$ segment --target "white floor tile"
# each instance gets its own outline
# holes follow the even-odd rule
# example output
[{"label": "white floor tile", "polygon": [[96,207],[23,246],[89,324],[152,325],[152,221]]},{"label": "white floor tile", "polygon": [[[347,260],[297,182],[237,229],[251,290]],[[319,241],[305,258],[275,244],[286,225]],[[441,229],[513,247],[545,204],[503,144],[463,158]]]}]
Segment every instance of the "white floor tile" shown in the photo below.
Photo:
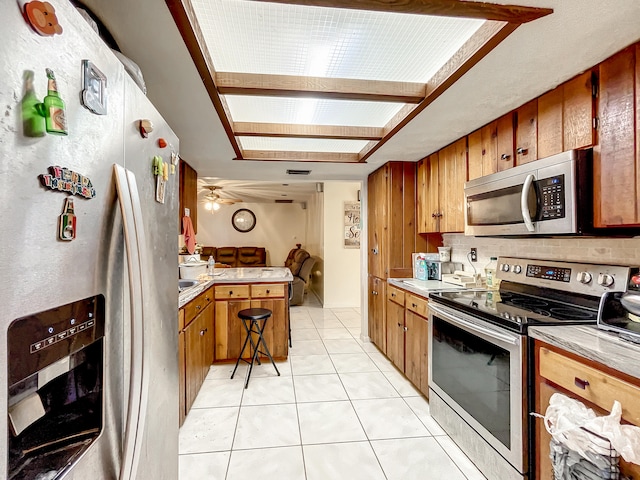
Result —
[{"label": "white floor tile", "polygon": [[388,480],[423,480],[427,478],[431,480],[465,480],[465,477],[433,437],[421,438],[382,440],[371,441],[372,446]]},{"label": "white floor tile", "polygon": [[243,377],[236,374],[233,380],[228,379],[222,380],[205,380],[195,400],[192,408],[230,407],[235,406],[239,406],[242,398],[244,383]]},{"label": "white floor tile", "polygon": [[294,386],[297,403],[306,402],[333,401],[344,400],[348,400],[348,397],[337,374],[327,374],[323,375],[294,376]]},{"label": "white floor tile", "polygon": [[[268,480],[301,480],[305,479],[302,449],[299,445],[288,447],[266,448],[246,450],[234,450],[231,454],[231,459],[226,480],[249,480],[253,479]],[[224,479],[224,477],[205,477],[212,480]],[[205,480],[204,476],[197,480]]]},{"label": "white floor tile", "polygon": [[446,435],[446,433],[435,420],[431,417],[428,402],[425,397],[406,397],[404,400],[427,428],[431,434],[435,436]]},{"label": "white floor tile", "polygon": [[344,326],[334,315],[333,317],[311,318],[316,328],[320,329],[335,328],[344,328]]},{"label": "white floor tile", "polygon": [[373,362],[367,354],[363,353],[357,353],[353,354],[332,354],[331,359],[338,373],[373,372],[379,372],[378,367]]},{"label": "white floor tile", "polygon": [[295,403],[295,399],[293,385],[292,377],[288,376],[274,377],[270,377],[266,378],[262,377],[255,378],[251,377],[247,390],[246,388],[242,397],[242,405],[259,405],[278,404]]},{"label": "white floor tile", "polygon": [[329,355],[326,354],[322,355],[317,355],[295,356],[291,356],[291,363],[293,374],[294,376],[303,375],[311,375],[335,373],[336,371]]},{"label": "white floor tile", "polygon": [[320,340],[321,338],[316,328],[292,329],[292,343],[301,340]]},{"label": "white floor tile", "polygon": [[368,353],[374,352],[376,353],[380,353],[380,351],[377,346],[373,343],[369,341],[365,341],[362,345],[363,350]]},{"label": "white floor tile", "polygon": [[344,327],[340,327],[338,328],[328,328],[318,329],[317,331],[319,335],[322,339],[353,339],[351,333]]},{"label": "white floor tile", "polygon": [[366,352],[378,367],[382,371],[392,371],[396,369],[392,362],[384,355],[378,351],[373,352]]},{"label": "white floor tile", "polygon": [[[216,364],[211,366],[205,380],[230,379],[232,373],[235,365],[235,361],[234,363]],[[235,378],[234,379],[238,376],[244,376],[248,364],[242,363],[238,365]]]},{"label": "white floor tile", "polygon": [[234,432],[236,428],[239,409],[238,407],[221,407],[223,408],[195,409],[191,410],[179,432],[179,454],[223,451],[230,450],[232,445]]},{"label": "white floor tile", "polygon": [[362,441],[367,439],[356,413],[349,401],[305,403],[297,405],[303,445],[312,444],[357,441]]},{"label": "white floor tile", "polygon": [[295,404],[278,405],[245,406],[241,407],[233,446],[233,450],[283,446],[301,445],[296,408]]},{"label": "white floor tile", "polygon": [[[251,374],[250,384],[252,379],[258,377],[271,377],[278,378],[278,374],[272,364],[267,357],[266,359],[262,360],[260,365],[254,364]],[[275,363],[281,377],[286,376],[290,376],[292,375],[290,363],[290,359],[288,357],[286,361],[276,361]]]},{"label": "white floor tile", "polygon": [[401,398],[395,399],[358,400],[353,402],[354,407],[367,435],[370,440],[379,439],[404,438],[413,437],[430,436],[429,432],[419,419]]},{"label": "white floor tile", "polygon": [[303,451],[307,476],[307,480],[385,480],[385,477],[376,458],[372,448],[368,442],[357,442],[355,443],[345,443],[303,446]]},{"label": "white floor tile", "polygon": [[369,399],[375,399],[399,397],[399,395],[383,374],[383,372],[376,372],[352,373],[341,373],[340,377],[348,394],[350,399],[354,400]]},{"label": "white floor tile", "polygon": [[290,356],[314,355],[323,354],[328,354],[324,344],[321,340],[302,340],[295,342],[289,352]]},{"label": "white floor tile", "polygon": [[323,340],[325,346],[329,354],[361,353],[363,353],[363,351],[359,344],[352,338],[348,339],[329,339]]},{"label": "white floor tile", "polygon": [[467,479],[468,480],[486,480],[486,478],[471,461],[453,441],[449,436],[439,436],[434,438],[438,441],[439,444],[462,472]]},{"label": "white floor tile", "polygon": [[179,455],[179,480],[185,480],[220,479],[224,479],[226,473],[230,455],[229,451],[224,452]]},{"label": "white floor tile", "polygon": [[298,329],[304,329],[317,328],[310,317],[304,317],[302,318],[291,318],[291,327],[292,331]]},{"label": "white floor tile", "polygon": [[391,370],[383,372],[383,373],[390,383],[391,383],[401,396],[405,397],[414,396],[421,396],[422,394],[404,375],[397,370]]}]

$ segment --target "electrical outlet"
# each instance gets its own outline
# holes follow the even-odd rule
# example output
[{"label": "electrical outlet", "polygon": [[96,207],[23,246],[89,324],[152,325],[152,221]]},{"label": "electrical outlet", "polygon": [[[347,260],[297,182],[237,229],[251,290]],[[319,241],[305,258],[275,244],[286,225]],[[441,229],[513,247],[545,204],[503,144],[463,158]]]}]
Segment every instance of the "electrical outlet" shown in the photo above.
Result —
[{"label": "electrical outlet", "polygon": [[477,248],[471,248],[470,253],[470,258],[472,262],[477,262]]}]

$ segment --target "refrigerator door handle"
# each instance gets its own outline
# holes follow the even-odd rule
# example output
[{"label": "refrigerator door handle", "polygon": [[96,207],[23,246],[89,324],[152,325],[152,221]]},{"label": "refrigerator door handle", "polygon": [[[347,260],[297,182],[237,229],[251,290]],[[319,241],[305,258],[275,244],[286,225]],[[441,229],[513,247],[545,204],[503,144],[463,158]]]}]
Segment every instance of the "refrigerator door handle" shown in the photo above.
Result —
[{"label": "refrigerator door handle", "polygon": [[148,404],[148,377],[145,366],[144,311],[144,273],[146,269],[146,260],[143,247],[146,243],[145,232],[139,195],[134,174],[119,165],[114,164],[118,201],[123,219],[123,226],[129,277],[129,287],[131,318],[131,356],[130,379],[128,405],[121,466],[119,480],[135,480],[139,460]]}]

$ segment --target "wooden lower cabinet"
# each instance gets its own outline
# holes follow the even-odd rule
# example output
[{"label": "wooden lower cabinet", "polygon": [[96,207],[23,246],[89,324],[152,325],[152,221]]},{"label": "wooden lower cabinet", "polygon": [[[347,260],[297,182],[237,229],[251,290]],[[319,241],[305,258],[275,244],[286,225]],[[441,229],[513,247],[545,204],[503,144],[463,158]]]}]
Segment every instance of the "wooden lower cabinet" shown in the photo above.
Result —
[{"label": "wooden lower cabinet", "polygon": [[[535,409],[538,413],[544,414],[554,393],[560,393],[580,401],[600,415],[607,415],[615,399],[622,404],[622,422],[640,426],[640,380],[631,378],[602,364],[594,362],[536,340],[535,345],[535,382],[536,386]],[[552,462],[549,457],[551,436],[544,427],[542,420],[537,419],[535,431],[535,454],[536,461],[535,480],[553,480]],[[640,478],[640,465],[627,463],[620,458],[621,473],[632,478]]]},{"label": "wooden lower cabinet", "polygon": [[[271,354],[276,359],[285,359],[288,355],[288,338],[289,320],[288,297],[288,284],[255,284],[251,285],[216,285],[215,290],[215,345],[214,362],[237,360],[240,355],[246,332],[238,315],[241,310],[252,308],[265,308],[271,310],[272,314],[265,326],[264,337]],[[249,356],[249,349],[245,349],[245,357]]]},{"label": "wooden lower cabinet", "polygon": [[[386,320],[387,334],[387,350],[386,355],[394,364],[399,369],[404,372],[405,368],[405,333],[404,335],[405,321],[404,292],[392,286],[388,286],[387,316]],[[401,299],[395,299],[391,296],[399,296],[399,292],[402,292]]]},{"label": "wooden lower cabinet", "polygon": [[406,328],[405,337],[405,375],[424,395],[428,397],[428,319],[417,314],[407,309],[405,315],[405,324]]},{"label": "wooden lower cabinet", "polygon": [[386,312],[386,306],[387,302],[386,292],[387,284],[386,280],[373,276],[369,276],[368,303],[368,333],[370,339],[385,355],[387,351]]}]

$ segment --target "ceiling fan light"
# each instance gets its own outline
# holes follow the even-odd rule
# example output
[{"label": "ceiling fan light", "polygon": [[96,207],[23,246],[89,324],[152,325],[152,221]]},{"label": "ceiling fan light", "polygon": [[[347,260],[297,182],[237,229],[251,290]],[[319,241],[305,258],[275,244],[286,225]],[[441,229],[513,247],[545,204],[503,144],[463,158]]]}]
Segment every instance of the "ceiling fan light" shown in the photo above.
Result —
[{"label": "ceiling fan light", "polygon": [[212,206],[212,210],[215,211],[219,210],[220,208],[220,204],[218,203],[213,203]]},{"label": "ceiling fan light", "polygon": [[210,211],[208,210],[212,210],[213,206],[213,203],[208,201],[204,205],[205,210]]}]

